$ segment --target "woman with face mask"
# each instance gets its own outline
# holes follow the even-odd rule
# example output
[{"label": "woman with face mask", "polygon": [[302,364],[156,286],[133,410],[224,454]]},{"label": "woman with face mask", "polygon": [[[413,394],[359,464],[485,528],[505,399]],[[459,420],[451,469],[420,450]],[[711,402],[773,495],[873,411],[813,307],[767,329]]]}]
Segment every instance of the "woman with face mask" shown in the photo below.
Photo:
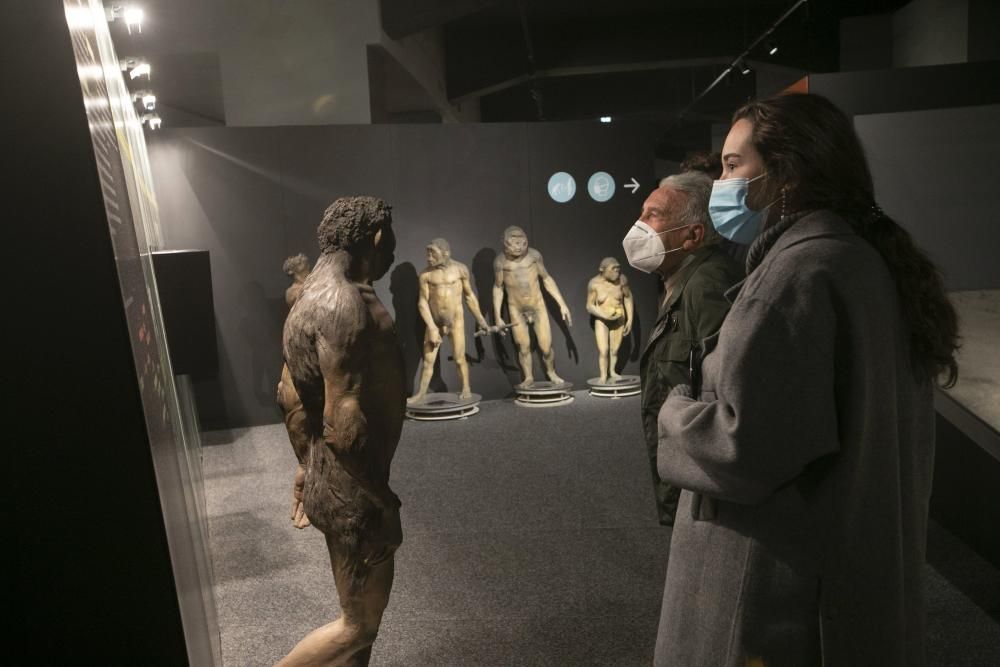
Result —
[{"label": "woman with face mask", "polygon": [[937,271],[904,230],[878,207],[863,150],[848,118],[826,99],[813,95],[788,95],[749,104],[737,112],[723,151],[723,176],[714,184],[709,210],[717,231],[734,242],[750,243],[746,279],[727,294],[734,303],[718,335],[708,340],[699,394],[677,386],[659,412],[659,477],[683,489],[672,539],[656,653],[656,665],[924,665],[924,604],[922,578],[933,464],[935,419],[931,393],[935,382],[955,383],[957,322]]}]

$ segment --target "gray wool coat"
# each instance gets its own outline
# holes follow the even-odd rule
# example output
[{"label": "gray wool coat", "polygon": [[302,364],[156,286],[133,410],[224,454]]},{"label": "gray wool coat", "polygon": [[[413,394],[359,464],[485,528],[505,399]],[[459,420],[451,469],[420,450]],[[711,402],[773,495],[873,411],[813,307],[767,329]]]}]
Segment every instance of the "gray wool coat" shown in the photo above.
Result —
[{"label": "gray wool coat", "polygon": [[919,666],[925,664],[923,570],[934,451],[934,416],[931,384],[915,380],[893,280],[878,253],[839,217],[823,210],[803,217],[780,237],[757,268],[727,295],[735,302],[719,333],[705,343],[712,351],[704,360],[702,393],[697,401],[675,390],[659,413],[658,472],[683,491],[673,532],[654,664],[685,667],[734,665]]}]

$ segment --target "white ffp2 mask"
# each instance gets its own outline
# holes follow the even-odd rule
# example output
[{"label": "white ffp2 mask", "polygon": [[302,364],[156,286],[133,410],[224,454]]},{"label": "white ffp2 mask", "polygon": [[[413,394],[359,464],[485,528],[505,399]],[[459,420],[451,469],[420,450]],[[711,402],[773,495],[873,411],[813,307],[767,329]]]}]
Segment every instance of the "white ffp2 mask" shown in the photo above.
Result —
[{"label": "white ffp2 mask", "polygon": [[691,224],[680,225],[657,233],[647,224],[640,220],[635,222],[623,239],[622,244],[627,260],[631,266],[645,273],[651,273],[659,267],[665,255],[682,250],[684,248],[665,249],[660,235],[679,229],[691,226]]}]

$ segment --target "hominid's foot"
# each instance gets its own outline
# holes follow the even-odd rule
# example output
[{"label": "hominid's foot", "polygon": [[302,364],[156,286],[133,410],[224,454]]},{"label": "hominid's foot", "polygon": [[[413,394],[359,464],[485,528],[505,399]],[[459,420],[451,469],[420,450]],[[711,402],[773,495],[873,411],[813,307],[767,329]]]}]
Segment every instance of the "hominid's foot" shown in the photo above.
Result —
[{"label": "hominid's foot", "polygon": [[415,404],[421,402],[425,398],[426,394],[422,392],[414,395],[408,398],[406,402],[409,405]]},{"label": "hominid's foot", "polygon": [[554,372],[549,374],[550,381],[554,384],[561,384],[566,382]]},{"label": "hominid's foot", "polygon": [[467,388],[462,390],[459,394],[459,398],[463,400],[470,399],[472,395],[472,393],[470,389]]},{"label": "hominid's foot", "polygon": [[520,383],[515,386],[516,389],[526,389],[530,388],[535,384],[533,378],[529,377]]}]

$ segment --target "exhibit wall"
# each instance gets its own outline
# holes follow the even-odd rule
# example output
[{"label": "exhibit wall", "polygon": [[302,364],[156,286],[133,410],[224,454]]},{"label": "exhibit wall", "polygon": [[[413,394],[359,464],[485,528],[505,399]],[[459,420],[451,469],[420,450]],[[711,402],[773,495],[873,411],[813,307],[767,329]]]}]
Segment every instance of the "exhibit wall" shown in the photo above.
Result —
[{"label": "exhibit wall", "polygon": [[865,147],[873,175],[878,201],[885,211],[911,232],[916,243],[925,250],[941,269],[948,290],[988,289],[1000,287],[1000,262],[997,257],[1000,235],[995,202],[996,183],[990,165],[996,145],[1000,145],[1000,104],[967,107],[862,115],[855,116],[854,123]]},{"label": "exhibit wall", "polygon": [[[280,270],[284,258],[303,251],[314,262],[318,252],[315,233],[325,208],[337,197],[358,194],[380,196],[392,205],[398,242],[395,265],[375,288],[396,319],[410,387],[418,371],[423,330],[416,306],[418,273],[426,266],[426,242],[440,236],[451,242],[453,258],[468,265],[484,314],[492,320],[493,263],[507,225],[523,226],[531,246],[540,250],[573,315],[573,326],[560,326],[557,308],[549,302],[557,371],[580,389],[598,370],[592,323],[585,307],[587,285],[604,256],[618,256],[636,295],[636,324],[619,355],[623,372],[637,372],[640,347],[656,315],[657,281],[626,266],[620,243],[654,185],[654,131],[646,125],[581,123],[396,125],[241,128],[222,127],[164,130],[150,138],[150,155],[166,249],[209,249],[218,335],[219,371],[216,377],[194,379],[203,429],[220,429],[280,421],[274,397],[281,366],[281,330],[287,311],[283,294],[291,280]],[[511,337],[473,339],[474,320],[466,314],[467,348],[473,390],[488,399],[509,396],[520,377]],[[431,390],[458,389],[450,344],[446,341]],[[566,172],[575,179],[576,193],[562,204],[549,196],[548,181],[556,172]],[[604,171],[614,179],[614,188],[595,199],[587,188],[590,177]],[[544,377],[536,354],[536,377]],[[626,187],[635,178],[638,192]]]}]

